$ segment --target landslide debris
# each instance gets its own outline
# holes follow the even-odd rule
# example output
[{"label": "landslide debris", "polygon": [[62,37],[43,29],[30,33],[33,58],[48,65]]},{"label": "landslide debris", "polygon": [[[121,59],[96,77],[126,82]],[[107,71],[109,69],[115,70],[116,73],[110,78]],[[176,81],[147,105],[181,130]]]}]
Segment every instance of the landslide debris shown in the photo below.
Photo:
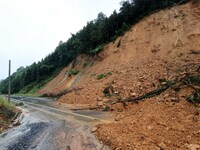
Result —
[{"label": "landslide debris", "polygon": [[[72,64],[63,70],[58,77],[61,82],[57,82],[53,79],[40,93],[51,93],[56,88],[60,89],[54,91],[63,91],[56,84],[63,85],[66,89],[81,88],[79,91],[73,91],[63,95],[58,100],[59,104],[76,105],[86,105],[89,107],[96,107],[105,110],[114,111],[116,123],[106,124],[99,125],[95,132],[98,138],[113,149],[198,149],[200,146],[200,125],[199,94],[200,84],[199,80],[200,56],[200,6],[198,2],[190,2],[186,4],[162,10],[147,17],[132,27],[124,36],[120,37],[114,42],[110,43],[96,56],[88,59],[89,64],[85,69],[79,66],[85,62],[85,57],[80,56],[77,65],[73,66],[80,71],[75,75],[68,77],[65,70],[73,69]],[[137,103],[126,103],[133,101],[143,100]]]}]

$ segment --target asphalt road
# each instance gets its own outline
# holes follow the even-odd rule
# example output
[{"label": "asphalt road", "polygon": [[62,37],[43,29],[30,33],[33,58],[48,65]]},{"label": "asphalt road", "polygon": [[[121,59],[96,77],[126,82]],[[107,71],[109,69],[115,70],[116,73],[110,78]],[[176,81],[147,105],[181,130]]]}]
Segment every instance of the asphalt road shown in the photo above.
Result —
[{"label": "asphalt road", "polygon": [[103,122],[108,124],[109,117],[106,113],[95,111],[79,111],[73,112],[68,109],[54,104],[51,100],[43,98],[23,97],[12,97],[12,101],[17,102],[23,100],[24,106],[22,107],[23,111],[22,115],[20,117],[21,125],[5,132],[0,135],[0,150],[108,150],[109,148],[101,144],[95,137],[91,132],[91,128],[95,125]]}]

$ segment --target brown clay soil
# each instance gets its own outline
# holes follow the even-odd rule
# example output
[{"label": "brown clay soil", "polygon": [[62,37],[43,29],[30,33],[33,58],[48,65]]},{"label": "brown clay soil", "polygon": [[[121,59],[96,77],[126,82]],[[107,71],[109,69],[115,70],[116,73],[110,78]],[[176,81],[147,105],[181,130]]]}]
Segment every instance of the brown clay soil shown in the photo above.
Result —
[{"label": "brown clay soil", "polygon": [[[61,92],[65,89],[72,91],[58,98],[58,103],[62,105],[73,104],[92,106],[97,106],[105,109],[110,101],[118,100],[142,95],[156,89],[163,84],[162,81],[171,81],[176,79],[189,73],[197,73],[200,65],[200,4],[189,2],[189,3],[179,6],[162,10],[147,17],[131,28],[124,36],[120,37],[115,41],[105,46],[101,53],[92,58],[81,56],[75,61],[67,67],[63,69],[59,75],[51,81],[41,90],[37,94],[53,93],[55,94]],[[124,109],[121,104],[111,105],[111,109],[116,113],[116,122],[111,124],[103,125],[99,125],[97,132],[97,137],[114,149],[200,149],[200,131],[199,108],[186,101],[186,97],[195,90],[190,87],[185,87],[178,92],[170,89],[158,96],[150,99],[146,99],[138,104],[130,104]],[[81,71],[77,74],[69,77],[67,73],[71,68],[75,68]],[[111,97],[107,97],[103,92],[107,88]],[[101,75],[102,79],[98,79]]]},{"label": "brown clay soil", "polygon": [[169,150],[178,149],[182,150],[186,149],[195,150],[194,148],[200,148],[200,120],[199,111],[192,105],[184,100],[179,101],[174,103],[169,99],[163,100],[163,96],[158,98],[148,99],[137,104],[134,104],[127,106],[127,110],[123,110],[123,112],[116,113],[116,122],[111,124],[98,125],[98,129],[96,133],[97,137],[107,145],[111,146],[111,149],[121,150],[128,149],[132,150],[135,149],[147,150],[155,149],[162,150],[160,149]]}]

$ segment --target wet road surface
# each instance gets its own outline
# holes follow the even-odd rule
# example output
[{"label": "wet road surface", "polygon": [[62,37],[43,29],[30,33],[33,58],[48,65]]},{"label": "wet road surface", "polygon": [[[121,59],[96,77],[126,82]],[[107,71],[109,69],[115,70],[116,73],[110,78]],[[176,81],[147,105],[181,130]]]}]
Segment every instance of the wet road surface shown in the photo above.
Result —
[{"label": "wet road surface", "polygon": [[[23,107],[23,112],[20,119],[21,121],[21,125],[1,134],[0,135],[0,150],[105,150],[109,149],[109,148],[101,144],[95,137],[91,132],[91,128],[95,125],[103,122],[108,124],[109,116],[103,112],[93,111],[80,111],[76,112],[70,111],[66,108],[63,108],[54,104],[51,100],[40,99],[36,98],[37,100],[27,98],[27,100],[23,100],[25,105]],[[11,99],[16,102],[16,99]]]}]

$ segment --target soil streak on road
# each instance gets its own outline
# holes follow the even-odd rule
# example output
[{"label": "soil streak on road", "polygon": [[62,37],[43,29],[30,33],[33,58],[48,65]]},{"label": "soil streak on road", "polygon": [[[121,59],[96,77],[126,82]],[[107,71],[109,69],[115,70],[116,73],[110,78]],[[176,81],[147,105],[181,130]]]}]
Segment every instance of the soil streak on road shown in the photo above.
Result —
[{"label": "soil streak on road", "polygon": [[[91,128],[96,124],[102,122],[109,122],[104,118],[107,117],[105,113],[94,111],[86,111],[72,112],[68,110],[59,108],[59,106],[54,105],[51,101],[43,99],[35,98],[37,103],[33,103],[33,98],[23,98],[24,103],[23,112],[20,119],[21,121],[21,125],[10,130],[0,135],[0,149],[3,150],[65,150],[108,150],[109,148],[101,144],[91,132]],[[16,102],[23,97],[18,98],[17,99],[11,99]]]}]

